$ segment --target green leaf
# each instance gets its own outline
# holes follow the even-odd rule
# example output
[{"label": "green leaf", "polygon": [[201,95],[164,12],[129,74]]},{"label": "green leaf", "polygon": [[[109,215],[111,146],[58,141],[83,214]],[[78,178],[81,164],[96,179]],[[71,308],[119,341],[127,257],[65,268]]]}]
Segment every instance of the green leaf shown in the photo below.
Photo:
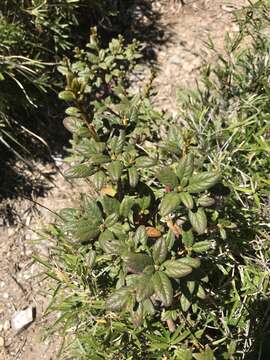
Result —
[{"label": "green leaf", "polygon": [[117,160],[109,164],[108,169],[109,174],[112,180],[114,181],[118,181],[120,178],[122,174],[123,170],[123,165],[121,161]]},{"label": "green leaf", "polygon": [[206,240],[204,241],[197,242],[192,246],[192,250],[197,253],[202,253],[209,250],[214,248],[215,246],[215,241],[213,240]]},{"label": "green leaf", "polygon": [[112,226],[118,221],[119,217],[119,215],[115,213],[110,214],[106,219],[105,218],[104,225],[108,228]]},{"label": "green leaf", "polygon": [[105,253],[113,255],[119,255],[124,251],[125,251],[126,246],[119,240],[115,239],[114,240],[104,239],[99,239],[99,242],[101,247]]},{"label": "green leaf", "polygon": [[126,309],[129,304],[132,300],[132,296],[130,292],[130,289],[126,287],[122,288],[121,288],[116,291],[107,299],[106,303],[106,307],[108,310],[115,311],[120,311]]},{"label": "green leaf", "polygon": [[106,182],[106,177],[103,171],[99,171],[92,176],[92,181],[94,185],[96,190],[99,191],[103,188]]},{"label": "green leaf", "polygon": [[146,299],[151,297],[154,292],[154,289],[152,281],[152,275],[143,275],[138,282],[136,286],[136,298],[137,302],[140,302]]},{"label": "green leaf", "polygon": [[168,249],[166,240],[162,238],[159,238],[155,243],[152,248],[152,256],[155,264],[158,265],[162,264],[165,260],[167,256],[168,252]]},{"label": "green leaf", "polygon": [[70,132],[75,134],[82,125],[82,121],[78,118],[69,116],[70,117],[66,117],[63,121],[63,124],[66,129]]},{"label": "green leaf", "polygon": [[196,269],[200,267],[201,263],[199,258],[193,258],[189,256],[186,257],[182,258],[181,258],[175,261],[177,261],[185,265],[187,265],[194,269]]},{"label": "green leaf", "polygon": [[136,167],[139,168],[148,168],[153,166],[156,165],[157,161],[157,159],[153,158],[148,157],[150,156],[141,156],[136,159]]},{"label": "green leaf", "polygon": [[192,245],[194,241],[194,238],[192,230],[191,229],[187,231],[183,231],[182,234],[182,241],[185,246],[185,247],[190,248]]},{"label": "green leaf", "polygon": [[160,213],[163,218],[165,216],[176,210],[179,206],[181,201],[179,196],[180,195],[174,192],[170,192],[172,193],[167,193],[162,200],[160,204]]},{"label": "green leaf", "polygon": [[178,278],[184,277],[188,275],[192,272],[192,267],[180,261],[181,259],[177,260],[169,260],[163,263],[163,267],[166,269],[164,271],[169,277],[177,279]]},{"label": "green leaf", "polygon": [[92,221],[88,219],[82,219],[77,222],[77,229],[75,233],[75,237],[79,240],[83,242],[85,242],[95,238],[100,232],[100,227],[99,229],[100,223],[101,222],[96,221]]},{"label": "green leaf", "polygon": [[183,294],[181,294],[180,301],[181,307],[184,312],[188,311],[191,305],[191,301]]},{"label": "green leaf", "polygon": [[197,360],[214,360],[216,359],[212,350],[212,349],[207,346],[206,350],[202,351],[199,353],[193,354],[193,357]]},{"label": "green leaf", "polygon": [[137,228],[137,229],[135,233],[134,240],[137,245],[141,243],[142,245],[146,245],[147,241],[148,238],[147,233],[145,226],[141,225]]},{"label": "green leaf", "polygon": [[90,160],[92,165],[100,165],[110,162],[111,160],[109,156],[102,154],[96,153],[96,154],[91,156]]},{"label": "green leaf", "polygon": [[192,176],[189,180],[189,183],[186,189],[188,191],[192,193],[198,193],[206,190],[210,188],[216,184],[219,180],[220,179],[220,175],[212,172],[204,172]]},{"label": "green leaf", "polygon": [[84,216],[88,219],[92,221],[97,221],[100,223],[101,223],[103,219],[101,211],[96,201],[92,200],[87,200],[85,204],[85,211]]},{"label": "green leaf", "polygon": [[72,101],[76,99],[75,94],[71,91],[63,91],[58,94],[59,99],[67,101]]},{"label": "green leaf", "polygon": [[196,211],[198,212],[191,212],[193,211],[189,210],[188,216],[191,224],[194,230],[200,235],[204,233],[207,228],[207,218],[203,208],[200,208]]},{"label": "green leaf", "polygon": [[128,271],[134,273],[142,273],[145,268],[149,265],[153,265],[153,261],[151,257],[145,254],[137,253],[127,253],[122,257],[124,262],[126,266]]},{"label": "green leaf", "polygon": [[77,165],[69,169],[65,172],[65,177],[70,178],[84,178],[93,175],[96,171],[97,170],[90,165],[84,164],[79,164],[81,165]]},{"label": "green leaf", "polygon": [[173,296],[173,290],[171,282],[165,273],[163,272],[158,271],[153,275],[152,279],[155,293],[159,299],[163,304],[166,308],[172,304]]},{"label": "green leaf", "polygon": [[151,300],[149,299],[145,299],[142,304],[143,304],[144,314],[146,315],[148,314],[153,316],[155,313],[155,309],[153,305]]},{"label": "green leaf", "polygon": [[197,202],[199,206],[205,207],[209,207],[215,204],[215,199],[207,196],[201,196],[203,197],[199,198]]},{"label": "green leaf", "polygon": [[193,155],[190,154],[186,156],[181,158],[177,165],[175,170],[176,172],[176,174],[180,181],[187,179],[192,175],[194,168],[194,160]]},{"label": "green leaf", "polygon": [[172,249],[175,242],[175,236],[172,230],[170,228],[167,234],[166,234],[165,239],[167,246],[169,252]]},{"label": "green leaf", "polygon": [[120,215],[125,218],[129,218],[128,217],[131,212],[132,207],[134,206],[135,202],[133,198],[128,196],[125,196],[120,205]]},{"label": "green leaf", "polygon": [[156,176],[160,183],[166,186],[170,186],[172,189],[176,187],[178,184],[178,179],[174,172],[168,167],[164,168],[159,169],[157,174],[156,175]]},{"label": "green leaf", "polygon": [[192,350],[188,349],[180,349],[176,350],[175,354],[176,356],[175,360],[192,360]]},{"label": "green leaf", "polygon": [[183,192],[179,194],[179,196],[182,202],[188,209],[192,209],[194,206],[194,202],[192,196],[187,192]]},{"label": "green leaf", "polygon": [[129,183],[131,187],[136,187],[138,183],[139,179],[139,175],[138,170],[134,167],[130,168],[129,168],[128,172],[129,178]]},{"label": "green leaf", "polygon": [[94,266],[96,259],[96,252],[94,250],[90,250],[87,254],[86,257],[86,263],[89,270],[91,270]]},{"label": "green leaf", "polygon": [[120,208],[120,203],[117,199],[107,196],[103,196],[101,200],[102,208],[103,206],[103,211],[104,211],[106,215],[111,215],[109,214],[114,213],[119,214]]}]

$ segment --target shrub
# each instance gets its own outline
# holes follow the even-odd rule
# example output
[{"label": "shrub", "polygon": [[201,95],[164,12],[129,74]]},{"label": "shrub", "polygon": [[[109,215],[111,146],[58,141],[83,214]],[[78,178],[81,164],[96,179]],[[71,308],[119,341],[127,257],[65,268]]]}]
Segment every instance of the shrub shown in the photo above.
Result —
[{"label": "shrub", "polygon": [[73,134],[69,160],[73,164],[65,175],[70,178],[86,178],[92,185],[94,194],[83,194],[79,208],[61,209],[58,221],[47,229],[47,234],[57,243],[48,261],[38,259],[48,268],[47,275],[56,280],[57,284],[53,290],[53,301],[48,311],[60,310],[61,316],[49,330],[61,329],[68,338],[74,340],[65,349],[67,356],[73,355],[77,359],[239,359],[254,355],[267,356],[266,338],[268,333],[269,293],[269,239],[267,233],[267,217],[269,220],[269,182],[267,178],[269,143],[268,107],[265,102],[268,92],[268,39],[262,35],[266,30],[265,23],[268,19],[268,5],[264,2],[247,9],[239,20],[246,32],[251,25],[253,40],[246,49],[238,48],[239,41],[230,43],[230,57],[220,57],[221,63],[204,73],[204,87],[193,93],[188,93],[183,101],[181,114],[185,127],[154,111],[149,102],[149,85],[138,94],[133,94],[128,85],[128,73],[137,57],[134,43],[126,48],[120,39],[113,40],[107,49],[100,48],[95,32],[85,50],[76,50],[75,62],[68,61],[59,69],[67,78],[66,88],[58,95],[69,103],[64,124]]}]

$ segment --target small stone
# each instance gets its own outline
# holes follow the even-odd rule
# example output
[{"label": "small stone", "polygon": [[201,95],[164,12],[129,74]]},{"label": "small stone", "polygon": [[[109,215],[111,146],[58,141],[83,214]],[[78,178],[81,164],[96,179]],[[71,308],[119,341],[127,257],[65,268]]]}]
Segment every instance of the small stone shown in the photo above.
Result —
[{"label": "small stone", "polygon": [[2,295],[4,299],[8,299],[9,298],[9,294],[7,293],[3,293],[3,295]]},{"label": "small stone", "polygon": [[5,331],[9,330],[10,326],[10,321],[8,320],[6,320],[3,325],[3,330]]},{"label": "small stone", "polygon": [[13,330],[18,331],[19,331],[25,328],[29,325],[34,321],[35,308],[31,307],[28,307],[27,309],[15,312],[11,320],[11,325]]},{"label": "small stone", "polygon": [[2,337],[0,337],[0,348],[4,347],[5,341],[4,343],[4,338]]},{"label": "small stone", "polygon": [[181,57],[177,55],[173,55],[169,60],[169,61],[171,64],[180,65],[184,62],[183,61]]}]

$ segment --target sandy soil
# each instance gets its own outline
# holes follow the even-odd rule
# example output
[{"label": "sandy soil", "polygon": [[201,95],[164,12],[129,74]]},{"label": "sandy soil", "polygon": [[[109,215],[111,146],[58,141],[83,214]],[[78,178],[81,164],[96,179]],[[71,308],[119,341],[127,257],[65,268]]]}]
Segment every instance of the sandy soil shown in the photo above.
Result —
[{"label": "sandy soil", "polygon": [[[54,217],[46,208],[54,210],[71,205],[76,197],[73,187],[64,180],[60,173],[56,173],[54,177],[54,184],[45,197],[35,199],[47,208],[39,206],[25,200],[16,199],[16,208],[19,220],[16,226],[0,226],[0,360],[19,360],[54,360],[61,342],[57,336],[50,342],[42,340],[43,329],[50,320],[42,315],[49,301],[46,291],[46,286],[41,277],[36,277],[40,272],[40,268],[33,262],[32,254],[45,255],[49,249],[49,243],[45,240],[38,243],[34,241],[41,236],[34,232]],[[232,11],[247,3],[247,0],[233,0],[229,1],[215,0],[186,0],[186,5],[182,8],[177,0],[153,0],[153,6],[155,10],[161,13],[161,21],[165,29],[169,30],[170,36],[169,40],[157,49],[157,63],[159,70],[154,85],[157,92],[154,102],[159,108],[175,113],[177,112],[177,91],[183,87],[193,87],[196,82],[200,69],[204,61],[213,60],[213,55],[206,49],[205,44],[209,37],[212,38],[217,48],[222,50],[224,43],[224,36],[226,32],[233,33],[238,30],[235,23]],[[10,320],[15,311],[32,305],[36,307],[37,315],[35,321],[25,330],[17,334],[10,328]],[[42,171],[52,171],[49,168]]]}]

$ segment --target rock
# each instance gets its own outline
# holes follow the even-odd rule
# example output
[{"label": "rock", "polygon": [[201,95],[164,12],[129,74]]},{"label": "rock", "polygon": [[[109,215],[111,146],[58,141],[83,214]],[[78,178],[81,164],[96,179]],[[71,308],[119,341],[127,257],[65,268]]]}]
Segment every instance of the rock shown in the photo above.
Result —
[{"label": "rock", "polygon": [[25,329],[28,326],[35,320],[35,308],[33,307],[28,307],[27,309],[15,312],[11,320],[11,326],[13,330],[18,331]]},{"label": "rock", "polygon": [[4,347],[5,341],[4,343],[4,338],[2,337],[0,337],[0,348]]}]

